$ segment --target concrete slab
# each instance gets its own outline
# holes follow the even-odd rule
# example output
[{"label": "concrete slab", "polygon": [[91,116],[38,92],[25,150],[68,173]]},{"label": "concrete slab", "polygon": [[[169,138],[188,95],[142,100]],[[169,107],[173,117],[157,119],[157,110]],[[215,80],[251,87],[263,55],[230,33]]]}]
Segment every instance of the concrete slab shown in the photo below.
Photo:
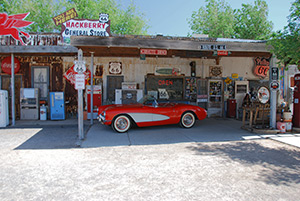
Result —
[{"label": "concrete slab", "polygon": [[84,141],[82,142],[81,147],[85,148],[90,147],[115,146],[144,145],[171,144],[175,143],[198,142],[210,142],[233,141],[243,140],[243,136],[253,135],[249,132],[241,129],[242,122],[234,119],[212,118],[208,118],[201,121],[197,121],[195,126],[190,129],[186,129],[182,128],[178,125],[172,125],[138,128],[138,127],[130,129],[126,134],[119,134],[115,132],[109,127],[96,122],[89,130]]},{"label": "concrete slab", "polygon": [[130,145],[130,142],[127,133],[123,134],[119,134],[113,131],[110,126],[101,125],[100,123],[96,122],[89,130],[87,134],[86,139],[82,142],[81,147],[88,148],[94,147],[113,146],[126,146]]},{"label": "concrete slab", "polygon": [[271,138],[271,139],[284,143],[300,148],[300,137],[299,137],[293,136],[295,137],[277,137]]}]

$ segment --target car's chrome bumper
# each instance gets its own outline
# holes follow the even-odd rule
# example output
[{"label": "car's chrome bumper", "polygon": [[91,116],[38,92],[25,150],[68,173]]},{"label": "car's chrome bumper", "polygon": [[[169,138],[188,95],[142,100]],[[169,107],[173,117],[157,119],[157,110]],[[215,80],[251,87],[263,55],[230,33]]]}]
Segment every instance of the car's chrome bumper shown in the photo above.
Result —
[{"label": "car's chrome bumper", "polygon": [[101,113],[98,117],[99,123],[100,121],[103,125],[106,121],[105,120],[105,118]]}]

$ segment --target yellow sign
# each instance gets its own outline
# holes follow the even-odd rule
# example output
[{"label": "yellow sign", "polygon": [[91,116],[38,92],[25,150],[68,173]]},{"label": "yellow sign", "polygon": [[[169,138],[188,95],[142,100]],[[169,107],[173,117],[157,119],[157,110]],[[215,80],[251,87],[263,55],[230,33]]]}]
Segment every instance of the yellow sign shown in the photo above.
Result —
[{"label": "yellow sign", "polygon": [[225,80],[226,85],[227,84],[230,84],[232,81],[228,76]]},{"label": "yellow sign", "polygon": [[237,79],[239,77],[237,73],[232,73],[231,77],[235,79]]}]

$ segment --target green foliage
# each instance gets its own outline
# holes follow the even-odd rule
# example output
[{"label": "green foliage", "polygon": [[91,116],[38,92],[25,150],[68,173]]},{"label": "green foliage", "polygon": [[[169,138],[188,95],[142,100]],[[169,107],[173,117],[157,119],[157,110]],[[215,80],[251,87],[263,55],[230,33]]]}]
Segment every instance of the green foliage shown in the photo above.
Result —
[{"label": "green foliage", "polygon": [[192,33],[207,34],[211,37],[233,38],[234,34],[234,28],[233,30],[234,20],[233,11],[231,7],[223,0],[206,0],[207,6],[199,8],[199,10],[193,12],[191,18],[188,22],[192,31]]},{"label": "green foliage", "polygon": [[261,0],[256,0],[254,6],[249,4],[243,4],[241,9],[234,10],[223,0],[206,0],[206,7],[201,7],[198,11],[194,11],[189,22],[190,27],[193,33],[207,34],[211,37],[235,38],[252,39],[268,39],[271,33],[272,27],[273,27],[272,23],[267,20],[268,12],[268,7],[265,1]]},{"label": "green foliage", "polygon": [[121,5],[118,5],[115,0],[41,0],[0,0],[0,12],[5,12],[10,15],[14,14],[30,12],[30,15],[26,19],[26,20],[35,22],[27,28],[27,31],[38,32],[60,32],[60,27],[55,26],[52,18],[72,8],[75,8],[78,14],[78,19],[99,19],[99,13],[108,13],[111,21],[111,32],[115,34],[134,34],[138,35],[147,33],[148,26],[143,14],[139,13],[133,1],[125,10],[121,9]]},{"label": "green foliage", "polygon": [[276,32],[272,35],[272,39],[268,42],[271,48],[270,49],[272,53],[276,55],[277,59],[285,66],[295,64],[299,66],[300,66],[300,0],[296,0],[292,5],[291,9],[290,10],[291,14],[288,18],[288,25],[281,31]]},{"label": "green foliage", "polygon": [[234,27],[236,36],[235,37],[237,38],[262,40],[269,39],[273,28],[273,23],[267,20],[268,14],[268,7],[266,2],[261,0],[255,0],[254,5],[246,4],[242,4],[242,8],[240,9],[235,10],[235,20]]}]

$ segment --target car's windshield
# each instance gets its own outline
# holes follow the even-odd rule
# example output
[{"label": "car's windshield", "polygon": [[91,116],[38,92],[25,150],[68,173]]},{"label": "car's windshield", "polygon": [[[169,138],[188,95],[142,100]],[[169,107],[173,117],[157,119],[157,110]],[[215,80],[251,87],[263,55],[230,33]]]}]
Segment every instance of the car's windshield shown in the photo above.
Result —
[{"label": "car's windshield", "polygon": [[137,102],[139,103],[143,103],[141,104],[148,105],[154,103],[152,102],[156,102],[156,101],[155,97],[148,95],[146,95]]}]

